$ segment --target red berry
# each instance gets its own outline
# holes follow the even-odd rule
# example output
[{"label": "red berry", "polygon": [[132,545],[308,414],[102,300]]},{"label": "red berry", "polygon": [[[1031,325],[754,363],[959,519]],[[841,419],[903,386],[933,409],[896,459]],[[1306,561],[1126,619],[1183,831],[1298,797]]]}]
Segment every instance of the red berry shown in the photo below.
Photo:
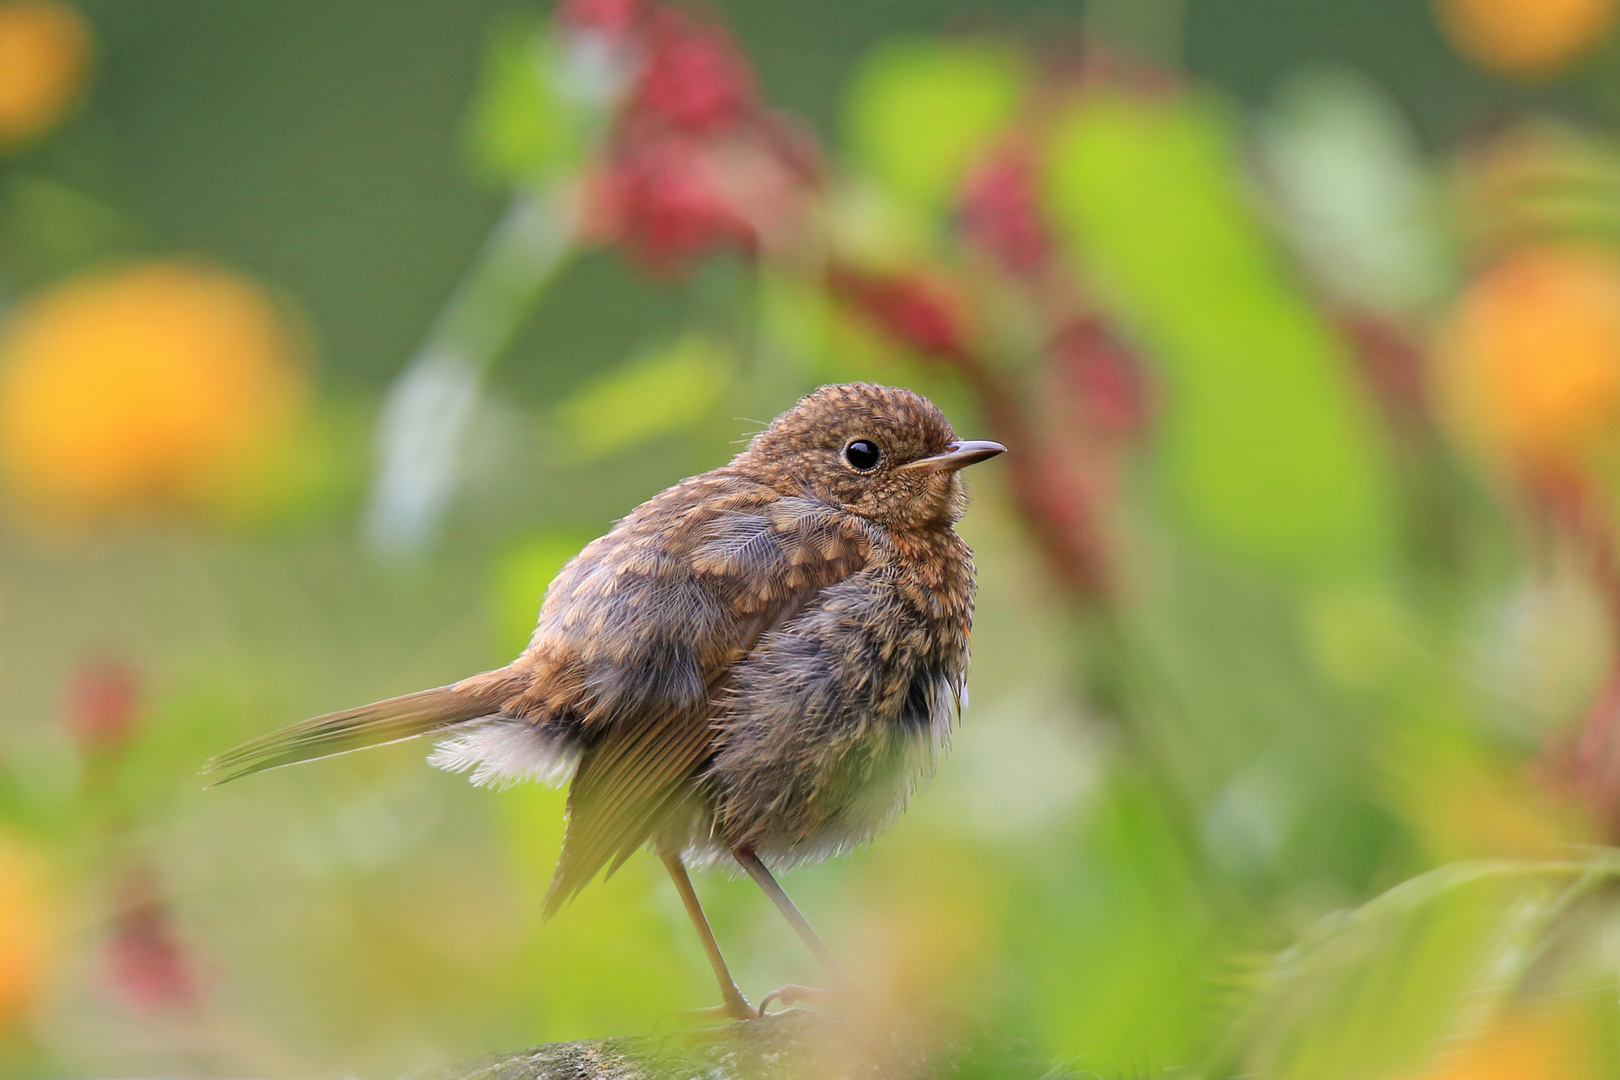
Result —
[{"label": "red berry", "polygon": [[729,244],[751,246],[755,235],[750,223],[725,202],[705,147],[694,140],[678,137],[663,137],[621,150],[598,180],[596,194],[597,232],[602,240],[623,245],[634,258],[657,272],[679,271],[690,259],[712,248]]},{"label": "red berry", "polygon": [[172,911],[159,894],[153,869],[143,864],[133,868],[122,882],[111,934],[106,943],[106,955],[113,985],[132,1005],[140,1009],[184,1008],[195,1004],[198,990],[195,974],[174,927]]},{"label": "red berry", "polygon": [[965,188],[959,211],[959,228],[966,239],[991,254],[1008,273],[1020,277],[1032,274],[1046,264],[1051,250],[1050,236],[1039,212],[1035,166],[1031,153],[1020,147],[1011,147],[997,154],[970,178]]},{"label": "red berry", "polygon": [[646,11],[646,0],[563,0],[556,10],[556,18],[564,25],[574,29],[595,31],[614,38],[622,36],[643,17]]},{"label": "red berry", "polygon": [[1139,430],[1146,418],[1146,397],[1143,374],[1136,357],[1119,342],[1098,319],[1084,318],[1070,323],[1059,332],[1051,347],[1053,368],[1060,394],[1073,399],[1081,422],[1105,435],[1122,436]]},{"label": "red berry", "polygon": [[758,109],[751,65],[724,28],[713,24],[692,24],[678,13],[665,8],[655,16],[649,37],[647,60],[631,104],[632,121],[649,121],[694,133],[706,133],[733,125]]},{"label": "red berry", "polygon": [[80,664],[69,678],[65,727],[82,753],[120,748],[132,733],[138,716],[139,681],[136,672],[127,664],[108,656],[93,656]]},{"label": "red berry", "polygon": [[919,277],[876,277],[848,270],[834,271],[832,286],[891,336],[912,348],[943,356],[960,357],[968,355],[965,328],[958,316],[956,306],[943,288]]}]

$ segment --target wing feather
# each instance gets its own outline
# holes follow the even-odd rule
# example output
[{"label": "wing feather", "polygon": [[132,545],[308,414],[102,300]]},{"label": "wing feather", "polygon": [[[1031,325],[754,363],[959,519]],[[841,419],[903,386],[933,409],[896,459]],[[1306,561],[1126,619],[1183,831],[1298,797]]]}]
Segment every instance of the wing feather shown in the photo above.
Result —
[{"label": "wing feather", "polygon": [[[618,697],[614,710],[601,710],[587,723],[589,738],[569,792],[568,823],[563,850],[544,906],[550,916],[606,867],[610,873],[650,838],[670,812],[690,793],[692,777],[715,750],[714,696],[722,691],[732,665],[747,654],[764,634],[803,608],[818,592],[862,568],[872,541],[866,525],[840,510],[813,500],[756,491],[711,501],[705,515],[682,521],[626,521],[625,554],[609,547],[601,553],[602,563],[630,568],[614,573],[599,565],[591,570],[595,580],[612,580],[618,610],[636,612],[634,627],[591,625],[596,633],[630,632],[634,646],[616,651],[622,662],[693,663],[700,692],[685,697],[658,692],[633,702]],[[647,528],[661,529],[671,548],[685,543],[688,556],[674,572],[684,576],[676,589],[666,577],[672,568],[661,564],[655,576],[642,576],[648,557],[634,543]],[[633,672],[643,685],[686,685],[671,672]],[[653,598],[680,595],[680,610],[661,610]],[[598,681],[619,685],[628,678],[615,673]],[[585,582],[570,598],[577,605],[590,585]]]}]

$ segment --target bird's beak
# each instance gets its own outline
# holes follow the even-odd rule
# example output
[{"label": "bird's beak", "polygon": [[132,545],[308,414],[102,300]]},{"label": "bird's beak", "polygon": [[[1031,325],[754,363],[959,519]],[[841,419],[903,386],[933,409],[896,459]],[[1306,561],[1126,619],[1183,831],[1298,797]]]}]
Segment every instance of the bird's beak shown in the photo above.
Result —
[{"label": "bird's beak", "polygon": [[1006,446],[992,441],[959,440],[952,443],[946,452],[917,460],[904,465],[902,469],[922,469],[928,471],[955,471],[1006,452]]}]

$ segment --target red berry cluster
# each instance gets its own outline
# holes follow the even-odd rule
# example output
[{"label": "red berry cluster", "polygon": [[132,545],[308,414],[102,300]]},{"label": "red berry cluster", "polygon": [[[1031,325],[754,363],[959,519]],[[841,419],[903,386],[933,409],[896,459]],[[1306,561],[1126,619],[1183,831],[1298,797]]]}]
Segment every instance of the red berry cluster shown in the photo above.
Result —
[{"label": "red berry cluster", "polygon": [[[200,990],[192,957],[178,936],[174,915],[156,868],[147,857],[138,854],[116,875],[112,885],[110,923],[102,947],[107,979],[112,989],[130,1005],[143,1011],[185,1009],[196,1005]],[[142,717],[140,675],[128,662],[109,654],[90,654],[68,675],[63,724],[81,757],[86,791],[117,805],[116,774],[138,732]],[[131,822],[121,813],[98,819],[103,843],[121,847],[131,840]]]},{"label": "red berry cluster", "polygon": [[754,74],[749,63],[725,28],[714,23],[698,23],[671,8],[657,10],[649,21],[646,60],[631,105],[630,120],[696,135],[711,134],[738,126],[758,111]]},{"label": "red berry cluster", "polygon": [[[825,268],[824,287],[851,311],[918,358],[954,369],[977,397],[995,436],[1021,449],[1010,461],[1014,493],[1057,577],[1078,594],[1096,599],[1107,591],[1107,575],[1097,507],[1110,496],[1123,447],[1146,420],[1142,367],[1091,311],[1043,216],[1040,193],[1042,130],[1039,92],[964,176],[936,258],[879,268],[848,257],[833,234],[816,235],[822,166],[815,140],[763,106],[753,68],[732,35],[716,21],[654,0],[563,0],[558,17],[566,29],[608,40],[633,71],[601,154],[588,173],[587,238],[620,250],[654,274],[678,275],[711,251],[742,251],[788,265]],[[1049,344],[1033,377],[1026,380],[995,356],[999,313],[976,303],[987,293],[1011,298]]]},{"label": "red berry cluster", "polygon": [[179,938],[171,906],[164,896],[153,866],[141,860],[125,871],[116,893],[111,932],[105,943],[105,958],[112,987],[138,1010],[185,1009],[196,1005],[200,988],[190,955]]},{"label": "red berry cluster", "polygon": [[814,144],[761,105],[751,65],[726,28],[665,6],[639,8],[628,15],[605,0],[577,0],[575,17],[626,28],[641,59],[636,80],[616,121],[606,156],[592,177],[590,233],[598,242],[620,247],[644,267],[663,274],[680,273],[704,253],[727,248],[749,251],[792,242],[804,221],[817,168]]}]

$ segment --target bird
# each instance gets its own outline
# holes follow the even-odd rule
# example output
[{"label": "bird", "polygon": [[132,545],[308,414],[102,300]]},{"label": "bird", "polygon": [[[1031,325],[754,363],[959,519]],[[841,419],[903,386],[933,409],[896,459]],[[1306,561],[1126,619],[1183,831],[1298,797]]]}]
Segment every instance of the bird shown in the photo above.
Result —
[{"label": "bird", "polygon": [[495,787],[526,780],[569,785],[563,846],[542,908],[548,919],[601,873],[611,874],[643,847],[663,860],[715,972],[723,1004],[691,1013],[744,1021],[823,992],[788,985],[752,1005],[734,981],[692,885],[688,868],[742,870],[756,881],[838,985],[848,985],[843,970],[772,873],[852,851],[890,826],[946,748],[965,703],[975,589],[973,554],[954,528],[967,506],[960,469],[1006,452],[1001,443],[958,439],[940,408],[910,389],[864,383],[821,386],[784,411],[723,466],[678,482],[637,507],[568,562],[546,588],[530,643],[511,664],[446,685],[310,719],[246,742],[203,765],[215,785],[278,767],[427,735],[439,738],[429,763]]}]

